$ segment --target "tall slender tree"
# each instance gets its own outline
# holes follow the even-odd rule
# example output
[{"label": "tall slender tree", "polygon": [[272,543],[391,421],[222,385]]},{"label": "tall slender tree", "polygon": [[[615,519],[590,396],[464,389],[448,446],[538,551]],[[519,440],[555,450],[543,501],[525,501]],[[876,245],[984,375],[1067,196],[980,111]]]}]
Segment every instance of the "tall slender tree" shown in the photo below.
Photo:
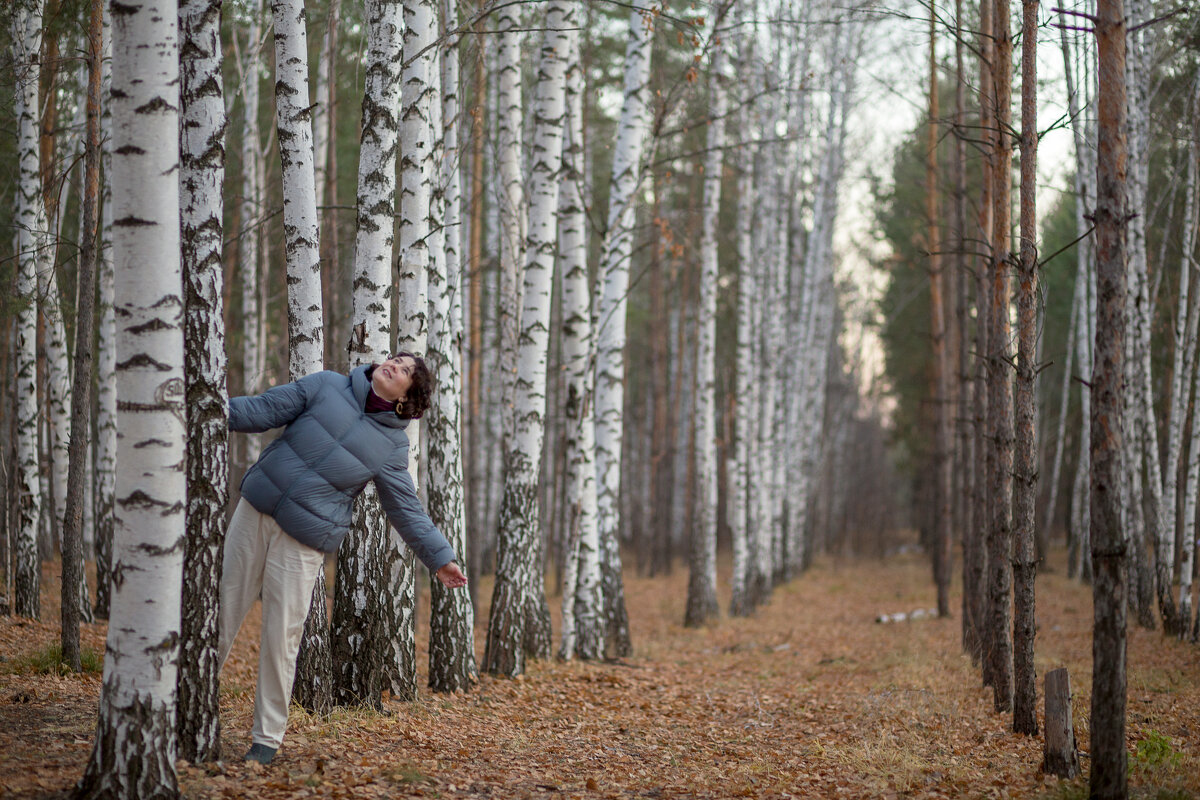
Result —
[{"label": "tall slender tree", "polygon": [[574,0],[550,0],[546,7],[546,28],[538,64],[534,106],[534,139],[530,167],[528,232],[525,242],[519,348],[514,388],[514,428],[506,442],[504,491],[501,503],[497,569],[488,628],[485,668],[495,674],[517,675],[523,673],[525,657],[546,658],[551,652],[550,618],[542,576],[538,485],[545,431],[546,391],[551,291],[557,247],[557,216],[562,165],[567,53],[577,45]]},{"label": "tall slender tree", "polygon": [[1036,198],[1038,153],[1036,55],[1038,0],[1022,0],[1022,22],[1020,236],[1017,301],[1018,346],[1014,411],[1014,477],[1013,508],[1014,549],[1013,566],[1014,598],[1014,622],[1013,639],[1014,675],[1013,730],[1035,736],[1038,731],[1036,708],[1036,678],[1034,661],[1035,617],[1035,581],[1037,569],[1035,538],[1037,487],[1036,393],[1038,316],[1037,311],[1038,270]]},{"label": "tall slender tree", "polygon": [[596,455],[598,508],[607,648],[609,656],[626,656],[631,651],[618,540],[620,521],[620,489],[622,477],[622,430],[624,402],[626,323],[630,265],[632,259],[637,190],[643,178],[643,158],[647,145],[652,114],[649,82],[654,25],[662,5],[655,0],[645,8],[635,8],[630,16],[624,63],[623,100],[614,147],[606,230],[601,250],[597,298],[594,304],[597,344],[595,382]]},{"label": "tall slender tree", "polygon": [[565,373],[566,457],[567,470],[566,491],[568,545],[562,595],[562,641],[559,654],[562,658],[598,659],[603,655],[602,604],[599,543],[596,515],[592,361],[594,354],[591,320],[591,299],[587,260],[588,228],[584,203],[583,68],[577,48],[566,53],[566,123],[559,216],[559,246],[562,275],[562,362]]},{"label": "tall slender tree", "polygon": [[1012,504],[1013,425],[1009,343],[1010,336],[1011,188],[1012,145],[1011,141],[1012,41],[1009,0],[993,0],[993,23],[994,57],[992,63],[993,128],[988,131],[994,155],[994,168],[992,172],[992,236],[989,272],[990,287],[988,373],[988,433],[994,456],[989,476],[990,518],[988,527],[987,634],[990,674],[996,712],[1008,712],[1012,706]]},{"label": "tall slender tree", "polygon": [[111,187],[111,103],[106,99],[110,96],[111,76],[111,28],[107,3],[102,3],[101,110],[101,212],[97,275],[97,390],[95,456],[95,550],[96,594],[95,615],[105,620],[109,617],[117,437],[116,428],[116,335],[114,280],[111,241],[113,217]]},{"label": "tall slender tree", "polygon": [[17,531],[14,537],[13,610],[16,615],[37,618],[40,614],[40,564],[38,544],[42,496],[38,451],[37,325],[37,274],[46,267],[47,237],[42,192],[38,131],[40,60],[43,0],[21,0],[13,6],[11,37],[14,63],[17,69],[16,106],[18,145],[17,154],[19,174],[17,208],[18,295],[21,299],[16,331],[16,382]]},{"label": "tall slender tree", "polygon": [[1091,768],[1089,781],[1091,797],[1107,800],[1127,797],[1126,700],[1126,555],[1128,540],[1122,525],[1120,474],[1122,459],[1126,281],[1126,227],[1129,217],[1126,187],[1127,150],[1126,135],[1127,114],[1125,65],[1127,26],[1123,0],[1098,0],[1094,21],[1098,53],[1098,97],[1097,201],[1094,214],[1097,249],[1097,311],[1095,356],[1091,382],[1093,401],[1091,412],[1091,551],[1093,567],[1093,662],[1091,708]]},{"label": "tall slender tree", "polygon": [[[372,0],[367,6],[367,67],[362,106],[351,327],[347,350],[353,367],[383,360],[389,356],[391,320],[391,262],[393,253],[396,170],[400,124],[396,114],[400,100],[400,75],[404,5],[398,0]],[[373,484],[369,484],[356,501],[351,531],[339,551],[335,592],[333,649],[335,694],[338,703],[380,706],[389,654],[383,638],[382,598],[389,597],[389,580],[382,555],[390,543],[389,529]]]},{"label": "tall slender tree", "polygon": [[697,425],[696,444],[696,483],[697,493],[696,522],[691,532],[690,565],[685,624],[691,626],[701,625],[719,614],[716,597],[717,490],[717,455],[715,377],[718,262],[717,240],[723,163],[725,111],[722,50],[714,35],[712,56],[709,66],[709,122],[707,127],[700,251],[699,304],[697,315],[695,420]]},{"label": "tall slender tree", "polygon": [[180,207],[185,319],[185,390],[187,401],[187,501],[177,726],[181,756],[195,763],[220,757],[218,686],[218,605],[228,494],[228,404],[223,308],[223,197],[226,116],[221,72],[222,52],[220,37],[221,0],[185,0],[180,8],[179,23],[181,46]]},{"label": "tall slender tree", "polygon": [[[461,241],[462,201],[459,164],[459,47],[457,5],[453,0],[444,0],[440,9],[442,29],[448,32],[441,61],[441,90],[443,137],[441,178],[443,182],[444,256],[430,274],[431,297],[429,351],[434,367],[436,387],[428,423],[429,478],[428,491],[430,516],[462,559],[469,560],[466,532],[463,459],[462,392],[463,285]],[[470,688],[478,679],[473,643],[474,611],[468,592],[448,590],[437,580],[431,581],[431,612],[429,658],[429,686],[436,692],[451,692]]]},{"label": "tall slender tree", "polygon": [[176,664],[178,649],[186,492],[183,358],[183,291],[180,264],[179,167],[179,60],[176,4],[171,0],[113,6],[113,242],[118,304],[118,383],[120,390],[116,523],[112,604],[95,744],[76,794],[81,797],[160,797],[177,795],[175,718]]},{"label": "tall slender tree", "polygon": [[275,89],[277,136],[282,167],[283,207],[288,293],[289,376],[293,380],[319,370],[323,363],[323,324],[320,272],[319,226],[316,205],[306,23],[303,0],[272,0],[276,73]]},{"label": "tall slender tree", "polygon": [[75,338],[75,372],[72,390],[70,459],[61,548],[62,555],[61,638],[63,660],[75,670],[80,670],[79,625],[81,618],[91,621],[91,607],[88,602],[84,569],[84,532],[85,486],[90,449],[91,397],[94,327],[95,272],[98,226],[100,163],[100,107],[103,18],[101,2],[94,0],[89,9],[89,21],[85,48],[88,74],[84,147],[84,186],[81,219],[82,236],[79,262]]}]

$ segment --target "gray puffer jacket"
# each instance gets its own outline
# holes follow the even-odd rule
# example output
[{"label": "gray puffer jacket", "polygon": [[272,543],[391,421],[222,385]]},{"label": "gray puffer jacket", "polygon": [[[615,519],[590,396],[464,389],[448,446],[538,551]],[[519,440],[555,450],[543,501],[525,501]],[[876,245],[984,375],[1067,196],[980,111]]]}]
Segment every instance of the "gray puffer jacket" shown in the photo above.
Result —
[{"label": "gray puffer jacket", "polygon": [[298,541],[323,552],[335,552],[350,528],[353,501],[369,480],[374,480],[384,509],[390,521],[421,562],[433,572],[456,558],[453,549],[422,508],[408,470],[409,441],[405,431],[408,422],[391,411],[368,413],[364,409],[370,386],[369,366],[359,366],[347,376],[333,371],[319,372],[254,396],[230,398],[229,428],[241,432],[259,432],[286,426],[245,475],[240,486],[242,496],[260,512],[272,516],[284,531]]}]

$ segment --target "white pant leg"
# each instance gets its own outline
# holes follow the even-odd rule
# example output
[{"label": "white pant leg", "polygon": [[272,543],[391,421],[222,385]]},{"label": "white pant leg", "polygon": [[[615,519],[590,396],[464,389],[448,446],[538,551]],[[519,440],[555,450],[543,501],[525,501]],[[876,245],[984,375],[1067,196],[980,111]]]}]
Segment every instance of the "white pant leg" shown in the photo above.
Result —
[{"label": "white pant leg", "polygon": [[220,587],[219,638],[219,664],[223,666],[245,617],[258,597],[261,590],[263,571],[267,550],[267,540],[264,520],[273,523],[272,519],[258,511],[242,497],[238,503],[229,524],[224,545],[222,575]]},{"label": "white pant leg", "polygon": [[321,552],[300,543],[282,531],[271,517],[265,517],[264,528],[271,529],[262,579],[262,633],[252,738],[253,742],[276,748],[280,746],[285,733],[298,652],[314,588],[324,557]]}]

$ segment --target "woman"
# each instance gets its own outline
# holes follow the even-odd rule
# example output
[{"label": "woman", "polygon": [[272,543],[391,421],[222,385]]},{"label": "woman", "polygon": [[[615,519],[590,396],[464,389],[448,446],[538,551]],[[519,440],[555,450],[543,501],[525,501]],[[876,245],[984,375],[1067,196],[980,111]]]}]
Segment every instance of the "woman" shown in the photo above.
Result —
[{"label": "woman", "polygon": [[284,430],[266,449],[242,479],[240,499],[229,525],[224,550],[221,586],[220,661],[223,666],[237,632],[254,601],[262,596],[262,632],[251,747],[244,758],[268,764],[283,740],[299,646],[315,582],[326,553],[335,552],[349,530],[353,501],[369,480],[374,481],[382,505],[392,525],[416,555],[447,588],[458,588],[467,584],[453,549],[423,510],[407,469],[409,445],[405,427],[429,408],[431,373],[420,357],[402,351],[381,364],[358,367],[348,375],[330,371],[319,372],[252,397],[230,398],[229,427],[237,432],[262,432],[284,425]]}]

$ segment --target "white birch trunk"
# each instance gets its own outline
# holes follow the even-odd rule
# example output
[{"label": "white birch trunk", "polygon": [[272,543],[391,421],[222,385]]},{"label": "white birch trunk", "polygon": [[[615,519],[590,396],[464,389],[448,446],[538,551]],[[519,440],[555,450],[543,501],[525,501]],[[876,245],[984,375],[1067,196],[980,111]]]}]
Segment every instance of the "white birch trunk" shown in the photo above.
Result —
[{"label": "white birch trunk", "polygon": [[624,96],[613,154],[606,232],[601,254],[595,329],[597,345],[595,376],[596,459],[598,504],[598,525],[601,544],[607,638],[610,657],[627,655],[631,649],[624,599],[619,543],[624,396],[627,299],[633,242],[637,190],[642,180],[643,158],[650,132],[651,115],[649,83],[654,22],[662,6],[655,0],[644,10],[636,9],[631,13],[625,57]]},{"label": "white birch trunk", "polygon": [[16,530],[14,534],[13,614],[37,619],[40,614],[40,564],[38,544],[42,498],[38,452],[37,315],[37,274],[44,266],[47,239],[41,180],[38,135],[41,32],[43,7],[42,0],[21,0],[13,7],[12,52],[16,68],[15,113],[18,131],[17,253],[18,257],[17,294],[23,300],[16,319],[15,367],[17,503]]},{"label": "white birch trunk", "polygon": [[289,376],[293,381],[321,369],[323,364],[323,324],[320,269],[319,226],[316,204],[306,25],[303,0],[272,0],[276,70],[275,95],[278,142],[282,166],[284,228],[288,291]]},{"label": "white birch trunk", "polygon": [[171,0],[113,7],[113,250],[120,325],[117,341],[120,400],[114,574],[122,577],[114,582],[96,741],[76,796],[144,797],[177,794],[175,719],[176,661],[179,632],[186,486],[184,473],[183,294],[180,267],[179,168],[179,68],[176,4]]},{"label": "white birch trunk", "polygon": [[510,675],[523,674],[525,657],[546,658],[551,650],[549,615],[539,554],[542,550],[538,490],[545,429],[547,366],[551,298],[557,239],[557,215],[562,168],[565,97],[566,54],[577,46],[574,0],[550,0],[546,8],[546,29],[538,64],[534,109],[535,125],[530,179],[528,233],[523,250],[525,254],[516,379],[514,386],[514,428],[506,443],[504,493],[501,501],[496,578],[484,665],[489,672]]},{"label": "white birch trunk", "polygon": [[[240,66],[242,72],[243,126],[241,149],[242,172],[239,211],[240,241],[238,251],[238,269],[241,286],[242,317],[245,333],[242,338],[242,394],[256,395],[265,388],[265,331],[263,309],[260,303],[260,265],[265,266],[262,228],[265,169],[259,120],[260,77],[258,68],[262,35],[262,0],[249,0],[247,11],[249,21],[246,34],[247,48]],[[240,438],[244,447],[244,458],[247,465],[257,460],[261,445],[259,435],[245,435]]]},{"label": "white birch trunk", "polygon": [[109,615],[117,436],[116,431],[117,402],[116,397],[115,293],[111,243],[112,221],[111,164],[111,105],[109,101],[111,82],[111,40],[109,11],[106,3],[103,10],[101,100],[101,205],[100,238],[97,267],[97,372],[96,439],[94,446],[95,557],[97,584],[95,613],[98,618],[107,619]]},{"label": "white birch trunk", "polygon": [[[728,522],[730,526],[733,552],[730,613],[735,616],[749,615],[754,609],[753,584],[757,566],[756,533],[750,526],[750,473],[754,447],[757,396],[755,332],[755,309],[759,293],[752,253],[753,209],[753,168],[756,145],[750,143],[738,149],[739,162],[737,231],[738,283],[735,391],[735,434],[734,465],[731,471],[731,494],[728,506]],[[749,136],[748,113],[744,112],[739,116],[739,129]]]},{"label": "white birch trunk", "polygon": [[[391,322],[391,263],[394,241],[393,211],[395,207],[396,169],[399,135],[400,74],[402,53],[403,7],[399,0],[373,0],[367,3],[367,47],[358,172],[357,207],[350,338],[347,347],[351,367],[383,362],[390,354]],[[391,642],[396,630],[378,621],[389,621],[397,603],[395,582],[388,561],[404,549],[395,546],[373,483],[356,499],[350,535],[338,552],[332,634],[334,693],[338,703],[380,705],[379,690],[385,685],[399,697],[410,699],[415,696],[415,655],[407,661],[409,679],[391,682],[400,671],[394,667],[397,655]]]},{"label": "white birch trunk", "polygon": [[602,622],[603,606],[597,521],[594,453],[595,432],[592,414],[593,395],[591,297],[587,260],[588,226],[584,202],[582,95],[584,90],[583,70],[577,47],[567,53],[566,91],[567,132],[565,137],[559,216],[559,245],[562,274],[562,361],[566,382],[567,470],[568,548],[562,598],[562,641],[559,653],[561,658],[599,659],[603,655],[604,639]]},{"label": "white birch trunk", "polygon": [[527,214],[522,167],[523,114],[521,26],[519,5],[499,8],[496,22],[497,38],[496,56],[497,88],[496,161],[498,194],[496,199],[499,264],[499,294],[498,319],[500,342],[499,360],[503,418],[501,447],[506,451],[515,425],[515,386],[517,366],[522,284],[520,270],[525,260],[523,248],[526,240]]},{"label": "white birch trunk", "polygon": [[[1176,632],[1181,637],[1187,635],[1192,621],[1192,581],[1196,545],[1195,526],[1197,487],[1200,482],[1200,444],[1193,438],[1189,445],[1183,491],[1184,495],[1182,525],[1177,526],[1180,534],[1180,580]],[[1193,83],[1191,100],[1192,138],[1188,149],[1185,210],[1183,221],[1183,241],[1180,280],[1181,296],[1189,284],[1197,233],[1197,193],[1200,189],[1200,112],[1200,76]],[[1200,325],[1200,293],[1191,293],[1185,336],[1185,359],[1177,371],[1181,371],[1184,379],[1180,386],[1173,386],[1172,398],[1179,396],[1179,402],[1173,405],[1180,415],[1172,418],[1169,427],[1172,443],[1168,452],[1178,446],[1173,442],[1177,426],[1181,435],[1184,426],[1190,423],[1193,432],[1197,423],[1194,406],[1187,402],[1191,382],[1200,381],[1200,372],[1197,368],[1197,329]],[[1166,474],[1168,480],[1173,482],[1178,464],[1169,458]],[[1174,509],[1173,493],[1165,493],[1164,504]],[[1177,460],[1180,454],[1177,449],[1174,454]],[[1177,349],[1181,346],[1177,337]]]},{"label": "white birch trunk", "polygon": [[51,491],[54,506],[44,506],[53,512],[54,531],[56,537],[61,533],[65,506],[70,445],[69,435],[70,430],[71,380],[66,331],[61,307],[56,268],[52,260],[41,264],[38,274],[38,303],[44,328],[44,337],[46,390],[44,401],[51,458]]},{"label": "white birch trunk", "polygon": [[716,591],[717,497],[717,463],[715,375],[718,262],[717,240],[723,160],[725,101],[722,83],[723,60],[720,45],[715,43],[709,67],[709,115],[704,166],[700,253],[699,300],[697,314],[695,419],[696,431],[695,456],[696,474],[695,522],[691,535],[690,572],[684,625],[698,626],[718,615]]},{"label": "white birch trunk", "polygon": [[[462,406],[463,393],[462,364],[463,317],[461,251],[461,189],[459,168],[458,36],[450,33],[458,27],[456,2],[445,0],[442,7],[442,28],[448,34],[441,60],[441,96],[443,125],[442,160],[444,243],[438,268],[430,272],[431,305],[429,351],[435,376],[435,393],[429,415],[428,428],[429,475],[428,490],[430,516],[448,540],[463,564],[469,563],[465,519]],[[431,583],[431,611],[429,657],[429,687],[436,692],[451,692],[469,689],[478,679],[473,644],[474,612],[468,591],[446,589],[435,579]]]},{"label": "white birch trunk", "polygon": [[185,0],[179,11],[180,37],[184,45],[180,68],[180,205],[185,318],[185,389],[187,400],[187,502],[178,695],[178,731],[181,756],[192,762],[215,760],[220,754],[218,688],[218,599],[228,499],[228,415],[227,372],[223,307],[223,201],[226,113],[221,71],[222,55],[220,36],[221,0]]}]

